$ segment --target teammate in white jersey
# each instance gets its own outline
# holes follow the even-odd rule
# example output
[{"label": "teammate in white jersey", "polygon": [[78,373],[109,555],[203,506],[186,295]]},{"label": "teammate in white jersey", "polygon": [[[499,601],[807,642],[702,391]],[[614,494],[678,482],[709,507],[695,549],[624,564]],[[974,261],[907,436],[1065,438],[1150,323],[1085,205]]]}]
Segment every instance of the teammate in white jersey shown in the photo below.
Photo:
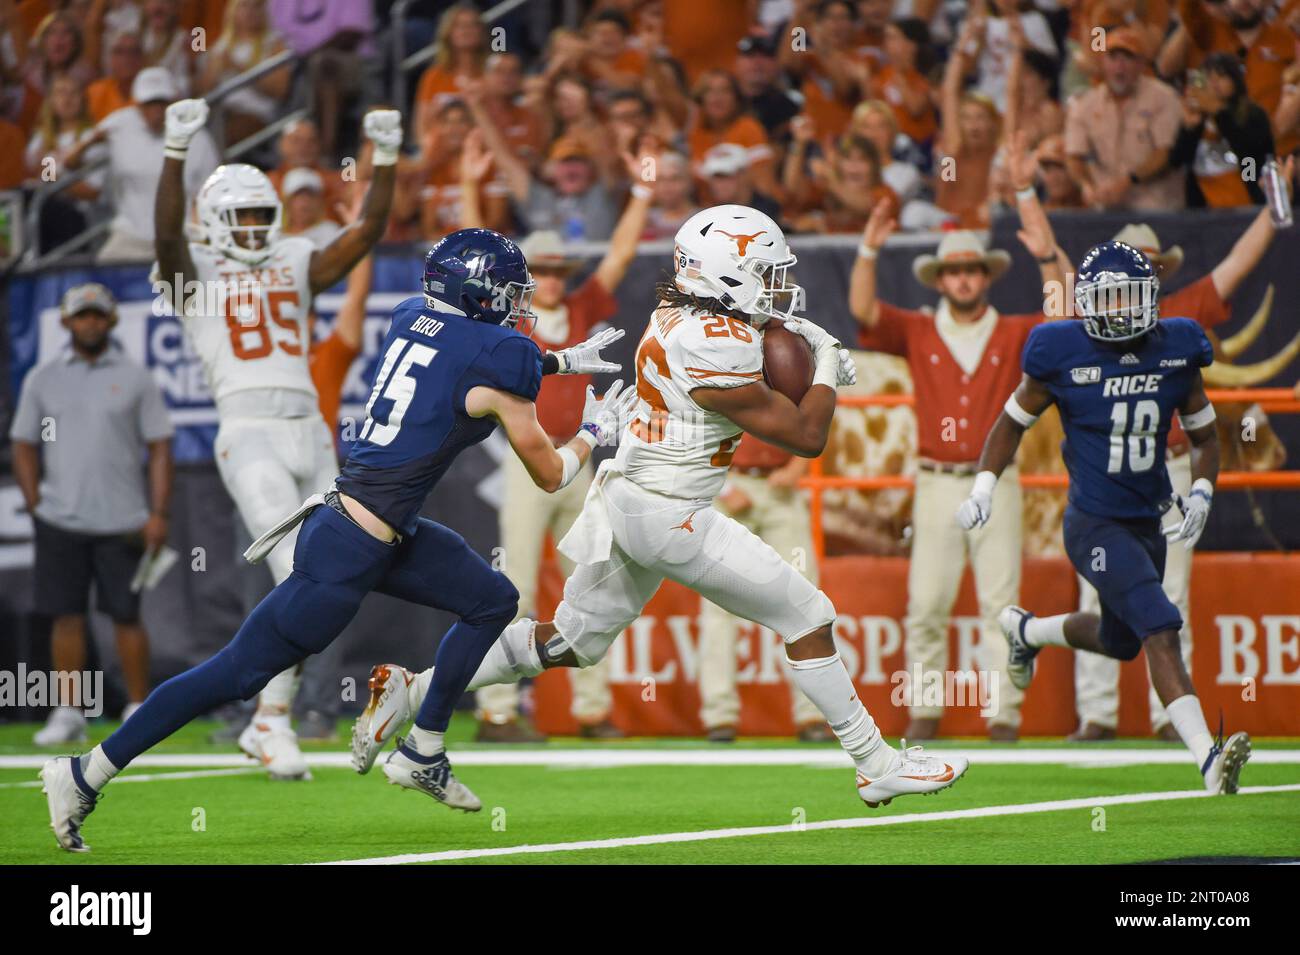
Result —
[{"label": "teammate in white jersey", "polygon": [[[776,222],[750,207],[727,205],[704,210],[687,221],[676,234],[675,279],[656,288],[660,301],[636,353],[638,413],[621,436],[618,455],[600,468],[580,517],[559,546],[577,564],[552,622],[519,621],[506,629],[477,672],[469,688],[516,681],[555,666],[591,666],[635,619],[665,578],[684,584],[732,614],[765,625],[782,636],[795,683],[817,705],[856,764],[859,796],[873,808],[899,795],[934,792],[950,785],[966,771],[966,759],[929,757],[916,747],[900,752],[887,745],[858,696],[831,638],[835,612],[830,600],[757,536],[712,507],[743,431],[804,457],[820,455],[827,440],[838,386],[857,380],[851,358],[836,340],[817,325],[791,315],[802,308],[803,290],[786,279],[794,259]],[[353,759],[358,772],[367,772],[384,743],[417,711],[433,671],[413,674],[392,663],[372,669],[370,702],[353,729]],[[814,383],[798,405],[764,384],[762,326],[777,319],[810,342],[815,358]]]},{"label": "teammate in white jersey", "polygon": [[[365,134],[373,144],[374,173],[359,218],[318,251],[306,238],[281,236],[282,203],[268,177],[247,164],[222,165],[209,176],[195,199],[203,242],[188,241],[184,233],[185,203],[182,175],[188,142],[207,121],[208,106],[203,100],[183,100],[169,106],[166,113],[165,160],[154,209],[159,276],[202,364],[218,410],[219,429],[213,446],[218,469],[250,535],[256,540],[308,496],[328,489],[338,472],[333,435],[322,418],[308,362],[311,343],[310,313],[314,296],[338,283],[373,247],[384,233],[393,194],[395,165],[403,136],[399,111],[374,109],[364,117]],[[300,779],[309,775],[289,719],[297,681],[297,668],[274,677],[260,695],[256,715],[239,739],[240,748],[264,764],[274,778]],[[266,559],[277,585],[291,575],[293,546],[279,547]]]}]

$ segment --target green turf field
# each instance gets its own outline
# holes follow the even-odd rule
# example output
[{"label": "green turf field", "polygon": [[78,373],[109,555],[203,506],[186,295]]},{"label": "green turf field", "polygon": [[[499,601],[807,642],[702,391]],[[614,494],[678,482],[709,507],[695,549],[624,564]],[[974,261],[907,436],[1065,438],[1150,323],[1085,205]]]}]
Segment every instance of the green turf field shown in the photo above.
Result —
[{"label": "green turf field", "polygon": [[[1110,863],[1207,856],[1300,857],[1300,745],[1295,741],[1256,741],[1257,759],[1242,773],[1244,787],[1293,786],[1292,791],[1132,802],[1134,796],[1195,791],[1200,779],[1188,761],[1115,765],[1111,761],[1006,765],[998,759],[1025,758],[1039,748],[1063,749],[1060,740],[1031,741],[1002,748],[967,740],[940,744],[973,750],[971,770],[955,787],[935,796],[900,798],[888,807],[869,811],[856,797],[851,770],[818,764],[834,760],[835,746],[793,747],[788,740],[764,740],[717,748],[692,740],[629,740],[613,746],[557,739],[545,747],[476,747],[466,742],[471,724],[459,716],[448,737],[454,754],[467,754],[457,773],[485,802],[481,814],[454,813],[415,793],[387,786],[378,770],[363,778],[344,767],[316,766],[310,783],[276,783],[237,763],[204,769],[202,757],[230,763],[234,747],[207,743],[212,724],[194,723],[155,750],[156,754],[201,754],[195,765],[133,768],[112,785],[84,828],[90,854],[64,854],[53,840],[34,768],[12,762],[41,752],[30,744],[32,725],[0,725],[0,861],[11,863],[94,864],[121,863],[292,863],[375,859],[414,854],[415,861],[497,863]],[[598,760],[628,749],[690,759],[791,758],[792,765],[633,765],[593,768],[572,763],[584,752]],[[1163,758],[1179,748],[1144,742],[1119,743],[1105,751],[1126,758]],[[540,752],[555,754],[536,765],[470,765],[475,757],[506,761]],[[309,755],[343,752],[341,742],[304,744]],[[107,722],[92,726],[92,743],[114,728]],[[465,857],[473,850],[510,850],[503,854]],[[1043,812],[1036,804],[1074,800]],[[520,846],[566,848],[522,852]],[[1268,750],[1286,762],[1264,762]],[[153,778],[128,785],[133,775]]]}]

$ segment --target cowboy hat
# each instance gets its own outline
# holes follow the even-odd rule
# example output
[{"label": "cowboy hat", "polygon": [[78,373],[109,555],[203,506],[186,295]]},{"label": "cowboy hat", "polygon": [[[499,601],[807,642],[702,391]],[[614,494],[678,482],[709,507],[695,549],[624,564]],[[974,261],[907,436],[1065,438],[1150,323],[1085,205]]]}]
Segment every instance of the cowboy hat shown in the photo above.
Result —
[{"label": "cowboy hat", "polygon": [[1180,246],[1174,246],[1162,252],[1159,240],[1152,227],[1144,223],[1127,225],[1114,236],[1114,241],[1122,242],[1135,248],[1144,253],[1156,268],[1162,280],[1167,279],[1182,265],[1184,254]]},{"label": "cowboy hat", "polygon": [[990,281],[996,280],[1010,267],[1011,256],[1003,250],[986,250],[983,242],[975,232],[962,230],[949,233],[942,239],[935,255],[925,254],[918,256],[913,263],[913,274],[922,285],[935,288],[941,268],[950,266],[963,265],[973,262],[983,265],[989,274]]},{"label": "cowboy hat", "polygon": [[518,244],[531,270],[536,268],[569,272],[576,270],[581,264],[579,260],[569,257],[565,252],[564,243],[559,233],[552,230],[543,230],[530,233]]}]

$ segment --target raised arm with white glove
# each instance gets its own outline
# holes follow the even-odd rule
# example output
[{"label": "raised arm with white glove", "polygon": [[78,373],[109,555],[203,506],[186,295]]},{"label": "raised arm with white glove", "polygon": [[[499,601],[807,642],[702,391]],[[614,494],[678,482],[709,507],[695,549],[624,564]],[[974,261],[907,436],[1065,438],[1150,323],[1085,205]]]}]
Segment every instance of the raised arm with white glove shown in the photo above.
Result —
[{"label": "raised arm with white glove", "polygon": [[600,352],[624,337],[624,330],[615,328],[605,328],[582,343],[548,354],[556,359],[557,368],[554,373],[563,375],[568,374],[588,374],[611,373],[621,371],[621,366],[602,357]]},{"label": "raised arm with white glove", "polygon": [[388,166],[395,165],[399,156],[403,140],[402,118],[400,111],[389,109],[372,109],[365,114],[363,122],[364,133],[374,146],[372,161],[375,166]]},{"label": "raised arm with white glove", "polygon": [[598,445],[606,446],[616,444],[623,429],[634,414],[638,400],[636,388],[632,387],[625,389],[621,379],[612,383],[603,396],[597,397],[592,386],[587,386],[581,426],[577,435],[588,443],[593,449]]},{"label": "raised arm with white glove", "polygon": [[165,112],[164,137],[164,156],[184,161],[190,144],[194,137],[206,124],[209,113],[208,103],[201,99],[183,99],[168,105]]}]

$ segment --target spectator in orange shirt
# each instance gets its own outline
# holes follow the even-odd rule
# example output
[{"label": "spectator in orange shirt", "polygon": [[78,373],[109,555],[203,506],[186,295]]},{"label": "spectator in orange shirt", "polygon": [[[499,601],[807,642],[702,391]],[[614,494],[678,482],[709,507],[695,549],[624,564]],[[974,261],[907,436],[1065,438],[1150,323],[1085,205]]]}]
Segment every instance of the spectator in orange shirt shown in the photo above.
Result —
[{"label": "spectator in orange shirt", "polygon": [[629,45],[631,26],[626,16],[618,10],[608,9],[595,14],[587,24],[583,49],[582,68],[593,84],[600,99],[613,90],[639,89],[647,70],[648,59],[645,53]]},{"label": "spectator in orange shirt", "polygon": [[463,96],[464,81],[482,76],[488,51],[486,31],[479,10],[470,3],[460,2],[446,10],[439,22],[434,44],[437,51],[432,64],[421,76],[416,93],[414,110],[416,121],[414,133],[417,140],[423,136],[424,128],[435,112],[447,99]]},{"label": "spectator in orange shirt", "polygon": [[801,177],[787,160],[787,193],[800,197],[799,206],[803,212],[789,217],[796,232],[835,233],[856,233],[863,229],[873,208],[879,203],[886,208],[891,218],[896,218],[899,210],[898,196],[882,182],[880,157],[870,140],[848,133],[839,139],[829,159],[810,160],[811,178]]},{"label": "spectator in orange shirt", "polygon": [[[418,161],[424,170],[424,187],[421,198],[421,232],[424,239],[433,241],[463,227],[463,211],[462,156],[474,124],[469,107],[461,100],[450,100],[440,108],[433,123],[427,126]],[[506,193],[500,183],[489,183],[483,190],[481,219],[492,229],[503,229],[507,215]],[[475,151],[479,150],[481,139],[475,138]]]},{"label": "spectator in orange shirt", "polygon": [[935,61],[929,30],[924,21],[914,17],[895,20],[886,27],[884,35],[884,51],[885,63],[874,78],[875,93],[891,107],[897,129],[923,150],[928,151],[937,132],[937,119],[929,76]]},{"label": "spectator in orange shirt", "polygon": [[143,49],[139,36],[132,33],[120,33],[110,39],[108,45],[109,70],[105,76],[89,84],[86,93],[89,110],[93,120],[97,123],[116,110],[131,105],[130,90],[135,77],[143,67]]},{"label": "spectator in orange shirt", "polygon": [[339,171],[325,166],[322,161],[321,142],[319,130],[315,123],[308,119],[299,119],[289,124],[281,134],[278,146],[280,164],[267,174],[277,191],[281,190],[285,175],[289,170],[297,168],[311,168],[320,175],[325,187],[325,203],[328,215],[334,218],[337,205],[345,200],[345,185]]},{"label": "spectator in orange shirt", "polygon": [[1007,85],[1007,108],[1006,123],[1008,131],[1023,130],[1026,134],[1029,148],[1035,148],[1046,137],[1064,132],[1065,114],[1059,102],[1058,76],[1061,63],[1055,58],[1025,44],[1023,34],[1018,29],[1018,21],[1011,20],[1014,49],[1011,57]]},{"label": "spectator in orange shirt", "polygon": [[691,160],[698,165],[710,149],[722,143],[735,143],[748,149],[751,163],[750,173],[756,188],[770,195],[778,195],[774,155],[762,125],[745,110],[745,103],[737,81],[731,73],[715,69],[704,74],[694,90],[694,106],[687,136]]},{"label": "spectator in orange shirt", "polygon": [[487,58],[482,84],[484,108],[522,160],[532,166],[540,161],[542,145],[540,126],[535,115],[522,103],[523,65],[519,57],[512,53],[493,53]]},{"label": "spectator in orange shirt", "polygon": [[795,11],[782,37],[779,56],[782,65],[801,80],[801,91],[804,97],[804,112],[812,118],[816,126],[816,136],[825,144],[829,144],[847,128],[854,105],[871,93],[872,81],[869,55],[853,48],[858,29],[854,7],[846,0],[823,0],[819,3],[796,2]]},{"label": "spectator in orange shirt", "polygon": [[[977,229],[988,226],[993,163],[1001,136],[1001,117],[992,101],[978,92],[961,92],[962,78],[965,72],[965,52],[959,52],[949,58],[943,82],[943,120],[938,143],[934,192],[936,205],[951,216],[962,229]],[[968,22],[957,45],[959,50],[965,50],[969,42],[969,33],[974,27]]]},{"label": "spectator in orange shirt", "polygon": [[674,58],[681,64],[688,85],[696,83],[708,70],[729,70],[736,54],[736,45],[753,24],[754,0],[663,0],[663,18],[662,39]]},{"label": "spectator in orange shirt", "polygon": [[[22,128],[0,117],[0,189],[16,189],[24,183],[24,165],[22,161],[24,142],[24,136]],[[8,257],[8,250],[0,257]]]}]

